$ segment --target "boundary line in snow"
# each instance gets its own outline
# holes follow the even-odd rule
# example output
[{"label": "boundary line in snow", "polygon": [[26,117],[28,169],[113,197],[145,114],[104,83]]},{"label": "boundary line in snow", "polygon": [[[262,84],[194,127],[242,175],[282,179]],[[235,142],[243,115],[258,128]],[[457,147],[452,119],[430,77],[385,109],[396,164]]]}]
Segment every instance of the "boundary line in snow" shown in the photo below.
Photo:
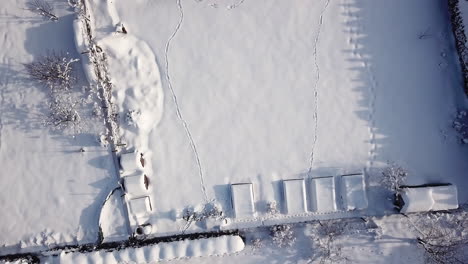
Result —
[{"label": "boundary line in snow", "polygon": [[468,49],[466,45],[467,41],[467,38],[465,33],[465,29],[462,16],[459,7],[459,0],[448,0],[447,5],[448,5],[449,15],[451,23],[452,31],[455,39],[455,43],[456,49],[458,53],[459,62],[461,67],[464,85],[464,91],[467,96],[468,94]]},{"label": "boundary line in snow", "polygon": [[[107,70],[107,60],[105,54],[95,41],[92,34],[92,29],[90,23],[90,15],[87,10],[87,0],[81,0],[76,6],[76,11],[77,19],[81,22],[84,27],[85,32],[81,32],[86,39],[85,44],[88,50],[87,54],[89,59],[92,64],[96,80],[88,80],[88,81],[97,85],[99,92],[99,96],[101,100],[101,105],[104,115],[104,119],[107,130],[107,140],[109,144],[110,152],[113,161],[115,172],[114,174],[118,183],[120,180],[120,172],[118,159],[116,153],[121,144],[120,139],[119,126],[117,122],[118,113],[116,113],[115,108],[112,102],[112,85]],[[133,233],[131,227],[127,204],[124,197],[124,202],[123,202],[127,231],[129,235]],[[79,32],[75,32],[75,34],[79,34]]]},{"label": "boundary line in snow", "polygon": [[186,121],[183,117],[180,110],[177,97],[173,88],[169,72],[169,65],[168,54],[171,42],[175,37],[181,27],[182,23],[184,19],[184,14],[182,5],[181,0],[176,0],[177,5],[180,15],[178,23],[174,31],[167,41],[165,48],[165,68],[166,78],[176,109],[176,113],[178,118],[183,124],[186,135],[190,142],[191,147],[194,155],[195,156],[198,169],[198,173],[200,178],[201,189],[205,200],[207,203],[208,199],[204,181],[204,177],[200,159],[195,143]]}]

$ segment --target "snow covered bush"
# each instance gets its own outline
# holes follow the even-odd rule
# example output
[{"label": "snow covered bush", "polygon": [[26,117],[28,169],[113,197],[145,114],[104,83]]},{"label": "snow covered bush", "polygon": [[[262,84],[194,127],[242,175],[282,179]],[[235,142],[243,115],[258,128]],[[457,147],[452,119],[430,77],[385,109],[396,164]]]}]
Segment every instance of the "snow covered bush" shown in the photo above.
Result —
[{"label": "snow covered bush", "polygon": [[267,213],[270,215],[275,215],[279,212],[277,208],[277,202],[275,201],[271,201],[267,203]]},{"label": "snow covered bush", "polygon": [[76,82],[76,77],[74,74],[73,62],[74,63],[80,60],[72,58],[66,53],[58,53],[53,51],[48,54],[39,58],[38,60],[28,63],[24,65],[28,74],[32,79],[44,84],[51,89],[51,92],[58,92],[62,90],[70,90],[71,86]]},{"label": "snow covered bush", "polygon": [[86,100],[75,97],[72,91],[72,86],[76,83],[77,79],[74,73],[73,64],[79,60],[72,58],[67,53],[59,52],[49,52],[48,54],[30,63],[24,64],[25,68],[31,79],[43,84],[48,88],[49,96],[47,104],[50,113],[44,119],[44,123],[53,129],[66,130],[70,130],[76,133],[81,131],[82,127],[82,119],[79,110],[82,105],[86,103]]},{"label": "snow covered bush", "polygon": [[53,21],[58,21],[58,17],[54,14],[54,9],[47,1],[43,0],[29,0],[31,1],[27,3],[27,9],[35,13]]},{"label": "snow covered bush", "polygon": [[185,227],[184,230],[186,230],[191,224],[195,222],[199,222],[203,221],[207,219],[211,219],[220,220],[225,218],[220,206],[220,205],[213,201],[212,201],[203,205],[202,209],[198,209],[190,207],[185,208],[182,215],[182,219],[186,221],[187,222]]},{"label": "snow covered bush", "polygon": [[468,118],[467,111],[465,110],[459,110],[453,122],[453,128],[458,132],[460,139],[463,144],[468,144]]},{"label": "snow covered bush", "polygon": [[388,165],[382,172],[382,177],[381,182],[384,187],[391,191],[396,193],[405,182],[408,174],[407,170],[395,163],[388,163]]},{"label": "snow covered bush", "polygon": [[426,263],[468,263],[468,229],[468,212],[465,210],[459,210],[451,213],[435,213],[415,215],[413,220],[415,227],[419,234],[417,241],[420,247],[425,251]]},{"label": "snow covered bush", "polygon": [[292,229],[291,225],[275,225],[277,226],[272,226],[270,229],[271,237],[272,235],[272,240],[275,245],[279,247],[289,247],[295,244],[296,238]]},{"label": "snow covered bush", "polygon": [[45,120],[45,124],[50,126],[54,129],[64,130],[65,129],[71,129],[75,132],[79,132],[81,129],[81,120],[80,116],[78,112],[78,106],[80,105],[80,101],[75,99],[70,96],[64,95],[66,96],[55,96],[49,104],[50,113]]}]

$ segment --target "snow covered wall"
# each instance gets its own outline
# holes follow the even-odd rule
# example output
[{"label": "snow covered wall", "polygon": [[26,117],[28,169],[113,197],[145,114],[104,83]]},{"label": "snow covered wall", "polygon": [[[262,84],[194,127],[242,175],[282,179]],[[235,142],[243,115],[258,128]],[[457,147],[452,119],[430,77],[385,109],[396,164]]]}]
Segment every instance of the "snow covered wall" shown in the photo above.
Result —
[{"label": "snow covered wall", "polygon": [[197,240],[187,240],[164,243],[136,248],[128,248],[109,252],[104,250],[88,253],[62,253],[57,257],[50,257],[43,262],[52,264],[59,263],[104,263],[108,264],[119,263],[151,263],[159,261],[166,261],[183,258],[219,255],[231,254],[242,251],[245,246],[241,236],[222,236],[220,237],[199,239]]}]

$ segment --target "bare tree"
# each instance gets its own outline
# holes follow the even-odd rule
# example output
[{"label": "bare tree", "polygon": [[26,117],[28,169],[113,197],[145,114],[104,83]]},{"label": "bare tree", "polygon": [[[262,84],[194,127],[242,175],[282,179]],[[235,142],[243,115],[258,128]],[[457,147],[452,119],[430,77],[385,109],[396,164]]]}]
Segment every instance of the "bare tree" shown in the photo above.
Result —
[{"label": "bare tree", "polygon": [[316,221],[310,224],[309,223],[308,235],[311,239],[312,243],[313,254],[310,261],[312,262],[317,261],[320,263],[340,263],[349,261],[348,257],[343,252],[343,247],[339,240],[345,237],[353,237],[355,238],[360,237],[366,239],[379,237],[380,229],[370,218],[354,218],[350,219],[336,219],[332,220]]},{"label": "bare tree", "polygon": [[266,208],[267,206],[266,210],[268,214],[273,216],[274,215],[278,214],[279,212],[277,206],[277,202],[275,201],[271,201],[267,203]]},{"label": "bare tree", "polygon": [[54,9],[47,1],[43,0],[30,0],[30,1],[27,5],[27,9],[33,12],[53,21],[58,21],[58,17],[54,14]]},{"label": "bare tree", "polygon": [[468,233],[466,229],[468,226],[468,213],[462,210],[450,213],[436,213],[416,215],[417,219],[413,223],[419,234],[417,241],[420,246],[424,251],[428,263],[435,263],[439,264],[452,263],[468,263],[468,254],[466,253],[468,249]]},{"label": "bare tree", "polygon": [[53,51],[44,56],[40,57],[39,59],[30,63],[24,64],[28,74],[33,79],[48,86],[52,92],[56,92],[58,90],[69,90],[76,81],[74,73],[73,63],[79,61],[78,59],[72,58],[66,53],[57,53]]},{"label": "bare tree", "polygon": [[326,221],[318,221],[312,224],[314,231],[311,236],[313,243],[314,249],[314,254],[313,258],[319,260],[319,263],[338,263],[346,259],[342,253],[342,247],[335,241],[344,234],[347,224],[347,222],[343,220],[328,220]]},{"label": "bare tree", "polygon": [[382,172],[382,177],[381,182],[384,187],[395,193],[396,193],[405,182],[408,174],[406,169],[393,162],[388,164],[388,168],[387,166]]},{"label": "bare tree", "polygon": [[292,229],[291,225],[275,225],[277,226],[273,226],[270,228],[270,232],[272,237],[273,243],[279,247],[289,247],[295,244],[296,238]]},{"label": "bare tree", "polygon": [[45,120],[45,124],[52,127],[54,129],[61,130],[70,129],[74,132],[80,132],[81,128],[81,118],[79,114],[78,109],[81,104],[81,101],[73,98],[68,92],[67,94],[55,96],[49,104],[49,114]]}]

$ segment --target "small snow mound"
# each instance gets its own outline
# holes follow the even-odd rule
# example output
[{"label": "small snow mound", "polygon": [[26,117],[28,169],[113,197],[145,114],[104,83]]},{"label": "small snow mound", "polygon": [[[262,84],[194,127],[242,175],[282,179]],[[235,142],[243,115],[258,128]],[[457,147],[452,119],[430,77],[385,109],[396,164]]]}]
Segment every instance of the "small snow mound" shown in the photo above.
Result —
[{"label": "small snow mound", "polygon": [[182,258],[207,256],[218,255],[231,254],[242,251],[245,245],[241,237],[233,235],[219,236],[221,237],[206,238],[194,240],[187,240],[163,243],[137,248],[128,248],[117,251],[109,252],[105,251],[86,253],[62,253],[58,256],[59,260],[58,263],[86,263],[85,259],[88,263],[102,263],[103,259],[107,263],[139,263],[159,261],[164,261]]}]

